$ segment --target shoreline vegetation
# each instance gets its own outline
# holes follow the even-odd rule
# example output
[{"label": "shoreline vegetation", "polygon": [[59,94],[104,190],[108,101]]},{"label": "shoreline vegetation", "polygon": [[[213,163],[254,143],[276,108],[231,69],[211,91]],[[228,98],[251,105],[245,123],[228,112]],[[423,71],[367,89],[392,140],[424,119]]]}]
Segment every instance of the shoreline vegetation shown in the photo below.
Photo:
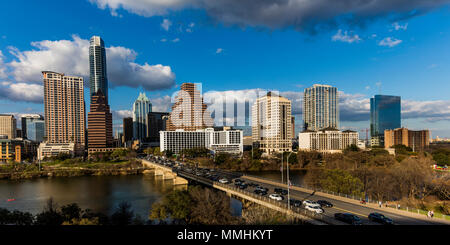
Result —
[{"label": "shoreline vegetation", "polygon": [[69,155],[61,154],[55,157],[49,159],[45,159],[41,163],[41,169],[39,169],[39,164],[37,163],[26,164],[11,162],[4,164],[0,164],[0,179],[4,179],[15,180],[48,177],[68,177],[91,176],[126,175],[133,175],[142,174],[145,169],[141,162],[136,159],[136,153],[132,151],[123,149],[118,149],[112,152],[100,153],[93,154],[89,159],[77,158],[73,158]]}]

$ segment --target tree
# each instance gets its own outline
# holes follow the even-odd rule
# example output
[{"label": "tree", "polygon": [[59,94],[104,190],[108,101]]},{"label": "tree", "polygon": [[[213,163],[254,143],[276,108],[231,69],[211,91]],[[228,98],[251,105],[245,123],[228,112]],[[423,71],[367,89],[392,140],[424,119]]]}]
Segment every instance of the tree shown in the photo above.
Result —
[{"label": "tree", "polygon": [[72,203],[61,207],[61,213],[64,218],[64,221],[70,221],[74,219],[79,219],[81,214],[81,208],[76,203]]},{"label": "tree", "polygon": [[363,187],[363,183],[357,177],[353,177],[350,173],[344,170],[338,169],[332,170],[326,170],[323,175],[322,179],[320,180],[320,184],[323,189],[329,190],[334,192],[352,195],[359,196],[362,194]]},{"label": "tree", "polygon": [[130,225],[132,222],[134,215],[134,213],[132,209],[130,204],[126,202],[121,202],[115,212],[111,217],[111,223],[114,225]]},{"label": "tree", "polygon": [[194,186],[189,192],[193,202],[192,210],[191,215],[192,216],[191,223],[197,224],[210,225],[219,225],[230,224],[234,223],[235,219],[231,216],[230,201],[229,197],[227,197],[225,193],[212,190],[208,188],[203,188],[199,186]]},{"label": "tree", "polygon": [[349,145],[344,151],[344,153],[347,152],[358,152],[360,150],[357,145],[353,144]]},{"label": "tree", "polygon": [[44,208],[43,212],[39,213],[36,217],[36,221],[35,224],[38,225],[52,225],[52,226],[56,225],[60,225],[64,222],[64,217],[59,213],[57,209],[57,205],[53,200],[53,198],[49,198],[47,202],[47,204]]}]

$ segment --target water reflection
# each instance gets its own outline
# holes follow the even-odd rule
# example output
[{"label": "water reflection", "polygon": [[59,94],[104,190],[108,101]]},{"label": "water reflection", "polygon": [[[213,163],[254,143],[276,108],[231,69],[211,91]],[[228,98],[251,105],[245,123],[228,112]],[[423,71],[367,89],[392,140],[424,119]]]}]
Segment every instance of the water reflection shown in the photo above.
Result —
[{"label": "water reflection", "polygon": [[[35,214],[41,211],[45,205],[48,198],[52,197],[60,206],[75,202],[79,204],[82,209],[88,208],[97,211],[112,214],[121,201],[128,201],[132,206],[135,212],[143,217],[147,217],[150,208],[153,203],[158,201],[167,193],[174,189],[171,181],[148,175],[139,175],[137,176],[89,176],[66,178],[45,178],[15,181],[0,180],[0,206],[11,210],[16,209],[29,212]],[[10,198],[15,198],[17,201],[6,202]]]}]

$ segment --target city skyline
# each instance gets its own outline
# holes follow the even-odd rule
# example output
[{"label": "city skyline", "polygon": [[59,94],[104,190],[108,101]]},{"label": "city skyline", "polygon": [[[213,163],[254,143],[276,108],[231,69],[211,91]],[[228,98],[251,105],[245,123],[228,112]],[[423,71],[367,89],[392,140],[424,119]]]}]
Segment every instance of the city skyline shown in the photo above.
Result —
[{"label": "city skyline", "polygon": [[[82,76],[87,83],[89,74],[89,58],[85,50],[89,50],[89,38],[96,34],[106,40],[106,54],[108,61],[108,77],[110,81],[109,100],[114,118],[115,131],[124,116],[131,116],[130,106],[139,92],[146,91],[156,111],[170,111],[170,97],[183,82],[201,82],[206,99],[218,92],[238,96],[241,91],[262,89],[276,90],[291,100],[296,121],[297,134],[303,124],[301,110],[303,89],[316,83],[329,84],[341,90],[340,99],[341,128],[359,131],[369,127],[370,104],[367,100],[377,94],[402,96],[402,126],[414,129],[430,128],[432,137],[450,137],[450,130],[447,126],[450,116],[448,92],[450,88],[447,81],[448,49],[445,44],[450,40],[448,20],[449,13],[447,5],[436,5],[421,14],[396,22],[383,15],[377,21],[368,23],[366,28],[342,25],[314,34],[299,30],[294,25],[267,27],[267,24],[245,25],[241,28],[218,21],[220,25],[213,25],[205,15],[195,11],[181,10],[172,14],[143,16],[136,14],[125,4],[124,9],[97,5],[95,1],[81,3],[67,2],[68,7],[87,9],[85,15],[78,17],[73,15],[72,22],[91,14],[100,20],[91,24],[88,18],[66,28],[56,28],[70,23],[62,17],[61,23],[50,24],[50,28],[64,30],[51,33],[41,30],[46,17],[33,23],[18,22],[18,26],[31,25],[33,30],[26,37],[15,31],[0,33],[0,79],[0,113],[44,114],[43,104],[42,77],[35,77],[43,70],[51,70],[73,76]],[[147,30],[141,41],[136,40],[135,35],[125,27],[130,25]],[[36,8],[35,3],[27,3],[23,11],[32,17]],[[442,22],[441,28],[427,28],[430,24],[438,20]],[[19,1],[10,5],[11,11],[21,5]],[[55,3],[51,10],[62,8],[61,4]],[[85,97],[88,98],[89,89],[85,89]],[[114,17],[109,10],[120,14]],[[68,53],[60,53],[63,46]],[[86,107],[91,103],[87,98]],[[414,5],[419,9],[424,6]]]}]

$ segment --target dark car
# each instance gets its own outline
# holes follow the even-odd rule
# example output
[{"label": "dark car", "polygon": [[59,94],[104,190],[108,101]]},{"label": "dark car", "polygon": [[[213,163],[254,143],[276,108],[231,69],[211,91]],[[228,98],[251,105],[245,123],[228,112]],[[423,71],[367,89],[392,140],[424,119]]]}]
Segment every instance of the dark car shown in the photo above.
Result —
[{"label": "dark car", "polygon": [[244,181],[240,179],[234,179],[234,183],[243,183]]},{"label": "dark car", "polygon": [[248,185],[244,183],[241,183],[239,186],[240,189],[246,189]]},{"label": "dark car", "polygon": [[294,206],[295,207],[300,207],[302,204],[303,203],[299,200],[294,199],[290,199],[290,204]]},{"label": "dark car", "polygon": [[335,213],[335,219],[336,219],[343,222],[354,225],[362,225],[360,218],[355,215],[348,213]]},{"label": "dark car", "polygon": [[368,215],[368,219],[371,221],[379,223],[386,225],[392,225],[394,224],[393,220],[387,217],[382,214],[378,213],[374,212],[376,213],[371,213]]},{"label": "dark car", "polygon": [[324,200],[318,200],[317,203],[321,205],[323,207],[333,207],[333,204],[328,201]]},{"label": "dark car", "polygon": [[255,192],[254,193],[261,196],[267,195],[267,191],[257,189],[253,191]]},{"label": "dark car", "polygon": [[287,195],[288,193],[288,191],[280,188],[274,188],[274,192],[277,194],[283,195]]},{"label": "dark car", "polygon": [[259,185],[257,184],[252,182],[251,181],[248,185],[252,187],[256,187]]}]

